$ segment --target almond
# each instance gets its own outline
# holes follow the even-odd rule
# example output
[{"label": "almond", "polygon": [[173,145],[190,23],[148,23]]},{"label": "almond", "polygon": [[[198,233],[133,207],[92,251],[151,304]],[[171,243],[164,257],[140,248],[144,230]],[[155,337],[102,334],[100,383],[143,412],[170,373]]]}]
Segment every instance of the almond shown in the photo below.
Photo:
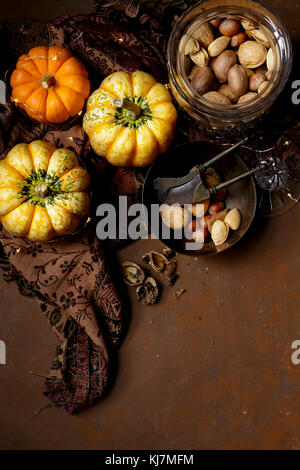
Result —
[{"label": "almond", "polygon": [[267,47],[268,49],[271,46],[269,41],[266,35],[260,30],[258,29],[254,29],[256,30],[251,31],[252,37],[259,43]]},{"label": "almond", "polygon": [[239,65],[235,65],[229,70],[228,77],[228,84],[233,94],[238,97],[243,95],[247,92],[248,88],[248,79],[247,75],[243,66]]},{"label": "almond", "polygon": [[202,67],[208,65],[209,61],[209,57],[206,50],[203,48],[201,48],[201,50],[193,54],[189,54],[191,59],[197,66]]},{"label": "almond", "polygon": [[265,46],[255,41],[246,41],[239,47],[238,54],[239,60],[242,65],[247,68],[256,68],[263,64],[266,60],[267,56],[267,50]]},{"label": "almond", "polygon": [[229,232],[229,227],[227,223],[220,220],[216,220],[213,225],[211,233],[212,239],[215,245],[217,246],[221,245],[227,240]]},{"label": "almond", "polygon": [[246,41],[247,37],[245,33],[243,32],[240,33],[236,35],[231,38],[231,47],[235,48],[240,46],[242,43]]},{"label": "almond", "polygon": [[212,26],[208,23],[203,23],[197,30],[193,35],[194,38],[199,41],[200,45],[203,47],[208,48],[209,45],[214,41],[215,37],[214,32]]},{"label": "almond", "polygon": [[189,38],[187,42],[184,50],[184,54],[187,55],[195,53],[199,51],[200,47],[199,43],[196,39],[192,38]]},{"label": "almond", "polygon": [[224,222],[228,224],[229,228],[233,230],[238,230],[241,224],[241,215],[238,209],[233,209],[229,211],[225,218]]},{"label": "almond", "polygon": [[221,93],[226,96],[232,101],[230,102],[236,102],[238,99],[238,97],[232,93],[232,92],[228,84],[223,84],[218,90],[219,93]]},{"label": "almond", "polygon": [[265,81],[261,83],[258,89],[258,93],[262,93],[265,89],[269,83],[268,81]]},{"label": "almond", "polygon": [[257,93],[253,92],[250,92],[246,93],[247,94],[241,96],[238,101],[237,104],[241,104],[251,100],[257,97]]},{"label": "almond", "polygon": [[239,33],[240,29],[241,26],[240,21],[233,19],[225,19],[220,25],[219,30],[222,35],[225,36],[231,37],[234,36]]},{"label": "almond", "polygon": [[227,214],[228,214],[229,210],[228,208],[224,210],[223,211],[216,214],[211,217],[208,222],[208,231],[211,233],[213,225],[216,220],[224,221]]},{"label": "almond", "polygon": [[221,36],[213,41],[209,46],[208,48],[208,52],[210,56],[211,57],[215,57],[222,53],[227,47],[230,41],[230,38],[225,36]]},{"label": "almond", "polygon": [[194,90],[197,94],[201,95],[208,92],[211,88],[212,84],[214,80],[214,76],[212,71],[210,67],[204,66],[206,67],[199,68],[194,74],[192,79],[191,84]]},{"label": "almond", "polygon": [[213,103],[225,105],[230,105],[231,103],[230,99],[226,96],[218,92],[214,91],[211,91],[203,95],[203,99],[204,98]]},{"label": "almond", "polygon": [[243,19],[242,21],[241,19],[241,24],[243,28],[247,31],[250,31],[256,29],[256,25],[252,20],[248,19]]},{"label": "almond", "polygon": [[272,72],[275,68],[275,58],[274,53],[272,49],[273,48],[270,48],[267,54],[267,60],[266,58],[267,64],[267,68],[269,72]]},{"label": "almond", "polygon": [[228,73],[231,67],[233,67],[237,62],[237,55],[234,51],[230,50],[226,50],[220,54],[217,58],[213,65],[213,70],[217,79],[218,79],[220,83],[224,83],[227,82],[228,78]]}]

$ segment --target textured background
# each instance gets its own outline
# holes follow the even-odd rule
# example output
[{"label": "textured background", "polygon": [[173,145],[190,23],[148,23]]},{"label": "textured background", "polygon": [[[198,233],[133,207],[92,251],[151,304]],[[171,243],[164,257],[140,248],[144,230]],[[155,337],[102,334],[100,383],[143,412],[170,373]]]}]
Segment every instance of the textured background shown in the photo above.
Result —
[{"label": "textured background", "polygon": [[[155,307],[144,307],[136,302],[134,290],[129,291],[132,307],[130,328],[119,353],[119,372],[113,389],[98,405],[76,416],[68,416],[56,409],[48,409],[36,417],[33,412],[48,402],[41,395],[43,379],[30,374],[29,369],[47,374],[58,341],[42,317],[35,300],[20,296],[14,283],[8,284],[0,279],[0,338],[7,343],[7,366],[0,366],[0,449],[6,449],[211,449],[300,449],[300,367],[291,363],[291,343],[300,338],[299,249],[300,207],[295,207],[291,212],[260,225],[255,225],[246,239],[228,252],[213,258],[178,257],[180,278],[176,287],[184,287],[188,291],[178,300],[174,299],[172,289],[164,287],[160,303]],[[92,11],[92,2],[66,1],[11,1],[1,5],[0,18],[11,16],[34,16],[46,20],[64,13]],[[277,10],[288,28],[294,43],[300,45],[300,0],[289,2],[265,0],[272,8]],[[138,241],[117,254],[119,259],[139,262],[144,251],[162,247],[159,241]]]}]

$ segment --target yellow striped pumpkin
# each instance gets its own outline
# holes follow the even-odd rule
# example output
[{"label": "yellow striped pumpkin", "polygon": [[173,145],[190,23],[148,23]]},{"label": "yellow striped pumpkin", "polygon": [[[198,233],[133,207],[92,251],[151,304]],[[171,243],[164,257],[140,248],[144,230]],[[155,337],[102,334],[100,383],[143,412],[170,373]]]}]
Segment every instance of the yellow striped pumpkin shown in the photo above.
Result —
[{"label": "yellow striped pumpkin", "polygon": [[172,103],[170,94],[164,85],[157,82],[150,74],[140,71],[136,71],[132,74],[120,71],[113,73],[105,78],[98,89],[90,97],[87,102],[86,113],[83,120],[83,128],[89,137],[91,145],[95,153],[106,158],[111,164],[119,166],[131,166],[142,167],[151,164],[159,154],[164,153],[171,143],[176,125],[177,115],[175,108]]},{"label": "yellow striped pumpkin", "polygon": [[47,141],[37,140],[29,144],[21,143],[12,148],[4,160],[0,161],[0,219],[5,230],[16,237],[25,237],[34,242],[45,242],[55,237],[71,234],[78,228],[81,218],[88,213],[90,205],[90,199],[87,193],[90,181],[87,171],[79,165],[78,160],[74,152],[63,148],[57,149]]}]

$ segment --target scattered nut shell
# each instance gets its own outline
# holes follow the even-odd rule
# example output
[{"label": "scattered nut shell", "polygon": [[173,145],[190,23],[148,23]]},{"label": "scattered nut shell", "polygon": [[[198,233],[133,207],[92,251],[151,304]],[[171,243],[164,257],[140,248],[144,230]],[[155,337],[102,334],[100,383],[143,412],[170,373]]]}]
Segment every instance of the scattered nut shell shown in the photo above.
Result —
[{"label": "scattered nut shell", "polygon": [[137,286],[143,283],[143,282],[145,278],[145,274],[142,268],[138,265],[132,262],[126,261],[121,263],[122,267],[124,282],[130,286]]},{"label": "scattered nut shell", "polygon": [[250,31],[256,29],[256,25],[252,20],[248,19],[243,19],[242,21],[241,19],[241,24],[243,28],[247,31]]},{"label": "scattered nut shell", "polygon": [[241,215],[238,209],[231,209],[226,216],[224,221],[228,224],[229,228],[233,230],[238,230],[241,224]]},{"label": "scattered nut shell", "polygon": [[151,277],[148,277],[143,284],[137,287],[136,292],[137,299],[143,304],[152,305],[156,303],[158,299],[159,295],[159,287],[155,279]]},{"label": "scattered nut shell", "polygon": [[247,94],[241,96],[238,101],[237,104],[241,104],[249,101],[257,97],[257,93],[253,92],[250,92],[246,93]]},{"label": "scattered nut shell", "polygon": [[193,35],[193,37],[199,41],[202,47],[208,48],[209,45],[214,41],[215,37],[214,33],[213,28],[210,23],[203,23],[197,30]]},{"label": "scattered nut shell", "polygon": [[222,35],[225,36],[231,37],[236,35],[239,33],[240,29],[241,26],[240,21],[233,19],[225,19],[220,25],[219,30]]},{"label": "scattered nut shell", "polygon": [[179,230],[186,226],[189,221],[190,217],[189,212],[181,207],[176,205],[170,206],[165,204],[161,206],[160,213],[163,223],[169,227],[174,230]]},{"label": "scattered nut shell", "polygon": [[230,50],[226,50],[220,54],[216,59],[212,67],[216,77],[220,83],[224,83],[227,82],[228,78],[228,73],[231,67],[233,67],[236,63],[237,65],[237,55],[234,51]]},{"label": "scattered nut shell", "polygon": [[213,42],[212,41],[208,47],[208,52],[210,57],[215,57],[222,53],[227,47],[230,41],[230,38],[225,36],[222,36],[216,39]]},{"label": "scattered nut shell", "polygon": [[224,105],[230,105],[231,103],[230,99],[226,96],[216,91],[211,91],[203,95],[203,98],[213,103]]},{"label": "scattered nut shell", "polygon": [[271,46],[271,45],[267,37],[261,30],[257,29],[251,31],[252,37],[259,43],[263,45],[268,48]]},{"label": "scattered nut shell", "polygon": [[256,68],[263,64],[266,60],[267,56],[267,50],[265,46],[255,41],[246,41],[239,47],[238,54],[239,60],[242,65],[247,68]]},{"label": "scattered nut shell", "polygon": [[221,245],[227,240],[229,232],[229,227],[227,223],[220,220],[216,220],[213,225],[211,233],[212,239],[215,245],[217,246]]},{"label": "scattered nut shell", "polygon": [[199,51],[200,47],[199,43],[196,39],[192,38],[189,38],[185,47],[184,54],[187,55],[195,53]]}]

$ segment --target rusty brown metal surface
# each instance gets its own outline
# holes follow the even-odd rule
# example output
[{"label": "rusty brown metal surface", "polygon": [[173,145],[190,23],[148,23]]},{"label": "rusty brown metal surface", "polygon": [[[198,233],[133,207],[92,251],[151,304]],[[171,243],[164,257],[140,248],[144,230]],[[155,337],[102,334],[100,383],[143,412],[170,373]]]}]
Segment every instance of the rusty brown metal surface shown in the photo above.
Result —
[{"label": "rusty brown metal surface", "polygon": [[[178,257],[178,270],[181,275],[175,287],[183,287],[187,291],[176,301],[171,287],[163,286],[161,300],[157,306],[149,307],[136,303],[134,289],[128,288],[132,307],[130,328],[119,352],[119,368],[116,381],[110,393],[96,406],[76,416],[68,416],[54,408],[46,410],[37,417],[33,412],[48,402],[41,395],[43,379],[29,374],[30,370],[47,373],[57,343],[54,335],[44,320],[34,299],[22,297],[17,291],[17,286],[0,281],[0,340],[5,341],[7,348],[7,364],[0,367],[0,449],[268,449],[300,449],[300,366],[293,365],[291,359],[293,341],[300,339],[299,292],[300,258],[299,251],[300,207],[295,207],[291,212],[255,226],[245,239],[226,253],[211,258]],[[279,12],[291,33],[294,43],[300,44],[300,1],[287,2],[265,1]],[[163,247],[159,241],[144,240],[135,243],[119,251],[118,259],[141,262],[141,256],[148,250]]]}]

